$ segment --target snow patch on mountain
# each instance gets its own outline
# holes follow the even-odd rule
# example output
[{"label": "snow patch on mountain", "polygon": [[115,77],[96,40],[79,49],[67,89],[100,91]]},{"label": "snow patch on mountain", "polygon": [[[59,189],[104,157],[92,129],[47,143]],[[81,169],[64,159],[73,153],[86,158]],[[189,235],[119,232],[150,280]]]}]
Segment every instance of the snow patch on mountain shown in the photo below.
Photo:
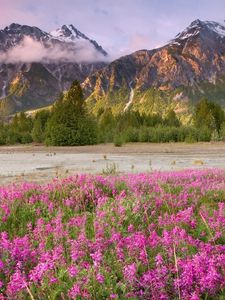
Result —
[{"label": "snow patch on mountain", "polygon": [[64,42],[74,42],[79,39],[91,40],[87,37],[73,26],[74,25],[63,25],[62,27],[58,28],[57,29],[50,32],[50,34],[52,37]]},{"label": "snow patch on mountain", "polygon": [[90,39],[78,30],[72,25],[63,25],[62,27],[55,30],[50,33],[40,30],[39,28],[30,26],[17,24],[14,23],[4,29],[5,30],[0,30],[0,62],[5,63],[18,63],[23,62],[27,63],[36,62],[52,63],[57,62],[68,62],[85,63],[102,62],[108,60],[106,51],[95,41]]},{"label": "snow patch on mountain", "polygon": [[213,21],[204,21],[196,20],[189,25],[185,30],[177,35],[174,40],[171,41],[171,44],[178,45],[180,44],[178,43],[186,40],[192,37],[194,37],[198,35],[204,30],[207,30],[216,33],[219,37],[224,38],[225,36],[225,23],[221,23]]},{"label": "snow patch on mountain", "polygon": [[204,22],[209,29],[210,29],[222,37],[225,37],[225,24],[221,24],[217,22],[209,21],[205,21],[207,22]]}]

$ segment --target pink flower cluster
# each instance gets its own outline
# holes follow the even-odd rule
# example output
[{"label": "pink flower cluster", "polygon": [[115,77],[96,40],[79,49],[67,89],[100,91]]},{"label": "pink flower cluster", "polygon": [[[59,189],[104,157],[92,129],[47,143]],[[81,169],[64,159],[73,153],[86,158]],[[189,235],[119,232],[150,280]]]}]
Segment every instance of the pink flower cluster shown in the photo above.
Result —
[{"label": "pink flower cluster", "polygon": [[225,299],[225,172],[220,170],[188,170],[177,172],[157,172],[144,174],[112,176],[98,176],[82,175],[70,177],[63,180],[55,180],[50,184],[44,185],[28,184],[0,187],[0,300],[7,299],[149,299],[157,300],[178,299],[186,300],[215,299]]}]

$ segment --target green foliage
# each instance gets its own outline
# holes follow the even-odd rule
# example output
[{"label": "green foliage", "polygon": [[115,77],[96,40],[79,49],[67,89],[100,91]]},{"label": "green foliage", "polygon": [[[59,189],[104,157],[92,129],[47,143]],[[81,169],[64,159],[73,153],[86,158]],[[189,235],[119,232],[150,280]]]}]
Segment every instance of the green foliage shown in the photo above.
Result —
[{"label": "green foliage", "polygon": [[105,175],[115,175],[119,173],[119,169],[117,164],[113,163],[109,164],[106,164],[106,167],[102,169],[102,174]]},{"label": "green foliage", "polygon": [[5,144],[9,145],[12,144],[20,143],[21,139],[21,137],[19,133],[10,129],[7,131],[7,135],[5,140]]},{"label": "green foliage", "polygon": [[98,128],[99,138],[99,142],[109,142],[113,140],[114,133],[116,124],[116,121],[114,117],[110,108],[106,108],[100,115],[98,121]]},{"label": "green foliage", "polygon": [[220,138],[219,134],[217,130],[214,130],[211,135],[211,141],[219,141],[220,139]]},{"label": "green foliage", "polygon": [[225,141],[225,123],[224,121],[221,125],[220,132],[220,139],[223,141]]},{"label": "green foliage", "polygon": [[85,110],[84,100],[81,88],[78,82],[74,81],[70,89],[65,96],[60,98],[56,103],[53,109],[51,116],[47,122],[46,133],[46,143],[50,145],[65,146],[71,146],[93,144],[97,142],[97,125],[92,117],[88,116]]},{"label": "green foliage", "polygon": [[50,112],[46,110],[45,110],[38,112],[35,116],[33,126],[33,128],[31,132],[32,137],[34,142],[40,142],[38,143],[44,142],[45,138],[45,134],[46,126],[48,119],[50,116]]},{"label": "green foliage", "polygon": [[202,99],[196,106],[194,115],[193,117],[194,125],[198,128],[205,126],[212,130],[217,130],[218,133],[220,130],[221,125],[224,121],[224,112],[221,107],[217,104],[210,102],[206,99]]},{"label": "green foliage", "polygon": [[13,130],[14,130],[20,133],[26,133],[31,131],[32,129],[33,123],[32,118],[28,116],[23,112],[21,112],[13,118],[11,126]]},{"label": "green foliage", "polygon": [[14,116],[14,117],[11,123],[5,125],[1,124],[0,129],[0,145],[23,143],[23,144],[32,142],[31,132],[33,124],[33,122],[31,118],[27,116],[26,115],[25,113],[21,113],[19,114]]},{"label": "green foliage", "polygon": [[175,112],[173,111],[175,110],[169,110],[169,111],[166,116],[164,121],[165,125],[172,127],[174,126],[175,127],[179,127],[181,125],[179,119],[177,117]]},{"label": "green foliage", "polygon": [[112,142],[114,142],[114,146],[119,147],[121,147],[123,145],[124,141],[122,135],[117,135],[114,137],[114,141]]},{"label": "green foliage", "polygon": [[20,141],[18,141],[22,144],[32,143],[33,141],[31,134],[27,132],[26,132],[22,134],[20,138]]},{"label": "green foliage", "polygon": [[43,130],[42,126],[41,121],[40,119],[36,119],[34,122],[34,125],[31,133],[32,135],[33,141],[38,142],[39,142],[39,143],[43,141]]},{"label": "green foliage", "polygon": [[185,126],[178,127],[174,127],[162,126],[152,127],[142,126],[138,128],[132,127],[128,128],[123,132],[114,136],[114,141],[118,139],[122,136],[124,142],[148,142],[155,143],[180,142],[184,142],[191,143],[201,141],[206,141],[204,142],[210,141],[211,137],[211,131],[206,128],[202,128],[198,130],[193,127],[183,127]]},{"label": "green foliage", "polygon": [[[225,140],[225,125],[224,113],[222,109],[218,104],[212,103],[205,99],[201,100],[196,106],[193,116],[193,126],[182,126],[180,121],[175,112],[169,104],[169,99],[166,99],[167,93],[166,91],[157,92],[157,90],[153,89],[147,91],[143,101],[147,100],[150,95],[154,98],[151,111],[159,111],[163,112],[167,111],[166,115],[155,113],[150,114],[150,110],[146,109],[140,113],[135,101],[132,107],[135,110],[129,110],[115,114],[115,110],[105,103],[98,107],[95,117],[87,113],[86,105],[84,99],[81,88],[78,82],[74,81],[71,87],[65,95],[61,94],[53,107],[51,112],[46,110],[39,111],[32,119],[24,113],[16,114],[9,124],[0,124],[0,145],[20,143],[29,143],[33,141],[40,143],[44,142],[48,145],[68,146],[72,146],[111,142],[118,147],[127,142],[150,142],[154,143],[169,142],[184,142],[191,143],[201,141],[212,141]],[[158,98],[163,95],[164,100],[160,102]],[[137,92],[134,97],[140,97]],[[152,108],[157,106],[157,110]]]}]

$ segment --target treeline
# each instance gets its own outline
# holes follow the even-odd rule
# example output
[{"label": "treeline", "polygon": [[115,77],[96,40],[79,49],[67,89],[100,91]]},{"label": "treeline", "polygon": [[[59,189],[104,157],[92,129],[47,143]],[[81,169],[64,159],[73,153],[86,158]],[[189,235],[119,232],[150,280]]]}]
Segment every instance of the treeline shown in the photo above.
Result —
[{"label": "treeline", "polygon": [[60,146],[73,145],[71,146],[93,144],[97,143],[97,124],[94,118],[88,115],[85,108],[84,100],[82,90],[78,82],[76,80],[65,95],[61,95],[53,107],[51,111],[47,110],[43,110],[36,113],[34,117],[28,116],[24,113],[17,114],[9,124],[1,124],[0,129],[0,145],[9,144],[21,143],[23,144],[32,142],[43,143],[47,145],[58,145]]},{"label": "treeline", "polygon": [[205,99],[201,100],[196,106],[193,116],[193,121],[191,126],[183,126],[172,109],[163,117],[157,114],[151,115],[141,114],[137,112],[128,111],[114,116],[110,108],[100,110],[96,118],[87,113],[81,87],[76,80],[65,95],[61,95],[51,110],[44,110],[37,112],[34,117],[28,116],[24,113],[17,114],[9,124],[0,124],[0,144],[3,145],[19,143],[23,144],[33,142],[62,146],[88,145],[100,143],[114,142],[115,146],[120,146],[124,143],[131,142],[189,142],[225,140],[225,123],[224,112],[219,105],[212,103]]}]

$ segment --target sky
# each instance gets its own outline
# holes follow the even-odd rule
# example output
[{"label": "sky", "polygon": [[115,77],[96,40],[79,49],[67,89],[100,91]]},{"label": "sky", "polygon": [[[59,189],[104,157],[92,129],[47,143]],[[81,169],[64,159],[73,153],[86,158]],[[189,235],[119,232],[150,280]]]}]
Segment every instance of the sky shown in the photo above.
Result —
[{"label": "sky", "polygon": [[0,29],[12,23],[16,23],[36,26],[46,31],[50,31],[64,24],[72,24],[79,30],[89,37],[94,39],[107,51],[115,57],[133,52],[140,49],[149,49],[156,48],[165,44],[177,34],[190,24],[194,19],[222,21],[225,19],[225,0],[36,0],[0,0]]}]

